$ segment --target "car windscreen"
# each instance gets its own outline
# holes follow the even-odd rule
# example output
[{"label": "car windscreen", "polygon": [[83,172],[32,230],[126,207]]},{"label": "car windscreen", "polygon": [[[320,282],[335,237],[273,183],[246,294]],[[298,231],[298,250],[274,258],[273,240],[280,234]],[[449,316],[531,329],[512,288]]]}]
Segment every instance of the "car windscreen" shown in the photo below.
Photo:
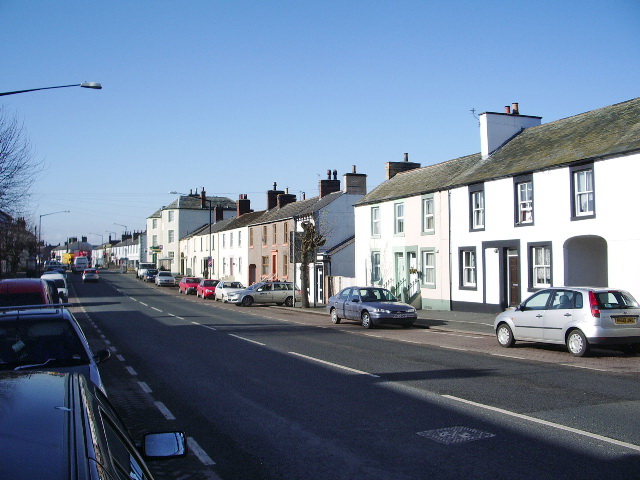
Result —
[{"label": "car windscreen", "polygon": [[232,288],[244,288],[244,286],[239,282],[230,282],[229,284],[225,284],[225,287]]},{"label": "car windscreen", "polygon": [[20,316],[17,320],[0,322],[0,369],[13,369],[19,366],[48,364],[49,365],[65,363],[88,363],[89,359],[87,352],[73,327],[67,321],[57,319],[45,320],[39,319],[35,321]]},{"label": "car windscreen", "polygon": [[152,269],[148,269],[147,272],[148,275],[154,275],[158,273],[158,270]]},{"label": "car windscreen", "polygon": [[12,306],[35,305],[40,305],[44,303],[43,296],[38,292],[20,292],[22,293],[0,294],[0,306]]},{"label": "car windscreen", "polygon": [[605,292],[597,292],[596,295],[601,310],[626,308],[631,307],[639,307],[637,302],[629,293],[618,291],[609,291]]}]

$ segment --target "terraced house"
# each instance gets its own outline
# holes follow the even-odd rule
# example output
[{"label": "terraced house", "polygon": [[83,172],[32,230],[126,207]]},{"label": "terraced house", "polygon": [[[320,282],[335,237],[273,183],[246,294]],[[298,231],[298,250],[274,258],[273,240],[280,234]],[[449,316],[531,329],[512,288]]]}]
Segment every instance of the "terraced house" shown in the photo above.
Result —
[{"label": "terraced house", "polygon": [[640,237],[632,211],[637,202],[634,191],[640,172],[640,98],[544,124],[541,117],[520,114],[518,104],[513,104],[500,113],[487,112],[480,115],[481,152],[423,168],[407,161],[387,164],[387,180],[367,194],[356,206],[356,276],[359,283],[386,285],[419,308],[494,312],[518,303],[532,292],[547,286],[608,286],[625,289],[640,298],[640,279],[632,267],[640,247]]}]

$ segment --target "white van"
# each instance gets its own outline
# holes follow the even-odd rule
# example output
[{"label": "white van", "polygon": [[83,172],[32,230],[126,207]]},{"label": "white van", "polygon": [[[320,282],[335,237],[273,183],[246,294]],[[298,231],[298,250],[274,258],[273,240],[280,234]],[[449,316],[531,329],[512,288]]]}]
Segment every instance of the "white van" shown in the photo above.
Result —
[{"label": "white van", "polygon": [[55,272],[46,272],[40,277],[45,280],[50,280],[54,282],[58,291],[59,296],[63,303],[66,303],[68,300],[68,287],[66,278],[63,274]]},{"label": "white van", "polygon": [[84,256],[78,256],[80,257],[75,257],[74,262],[72,266],[72,269],[73,273],[81,273],[84,269],[89,268],[90,268],[88,257]]}]

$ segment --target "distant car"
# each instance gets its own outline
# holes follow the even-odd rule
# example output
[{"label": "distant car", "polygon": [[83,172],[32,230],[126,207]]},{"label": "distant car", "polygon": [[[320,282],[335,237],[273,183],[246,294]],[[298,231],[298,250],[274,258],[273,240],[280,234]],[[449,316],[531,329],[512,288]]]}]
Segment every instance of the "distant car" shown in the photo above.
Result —
[{"label": "distant car", "polygon": [[146,269],[143,275],[142,274],[142,279],[146,282],[154,282],[158,271],[157,269]]},{"label": "distant car", "polygon": [[243,290],[233,292],[228,295],[228,301],[235,304],[249,307],[254,304],[265,304],[272,303],[278,305],[285,305],[289,307],[293,307],[294,291],[292,282],[267,281],[257,283]]},{"label": "distant car", "polygon": [[0,279],[0,307],[52,304],[60,303],[57,288],[53,279],[49,282],[44,279],[22,278],[20,279]]},{"label": "distant car", "polygon": [[332,322],[338,324],[342,318],[359,321],[366,329],[382,324],[394,324],[409,328],[414,324],[417,318],[416,309],[410,305],[400,302],[389,290],[378,287],[347,287],[334,296],[330,297],[326,307],[331,316]]},{"label": "distant car", "polygon": [[155,278],[155,284],[159,286],[175,286],[175,278],[170,271],[159,271],[158,272]]},{"label": "distant car", "polygon": [[587,354],[591,345],[613,345],[620,346],[631,352],[640,352],[640,307],[635,299],[627,291],[604,288],[574,287],[558,287],[544,289],[535,293],[515,308],[511,307],[496,317],[494,327],[498,343],[504,347],[511,347],[519,340],[556,344],[565,344],[569,352],[575,356],[580,357]]},{"label": "distant car", "polygon": [[62,302],[68,302],[68,288],[66,275],[60,273],[49,271],[51,272],[45,272],[40,278],[47,280],[52,280],[55,284],[59,297]]},{"label": "distant car", "polygon": [[0,462],[0,479],[64,479],[87,480],[110,479],[137,479],[154,480],[145,461],[184,456],[187,451],[185,432],[146,433],[140,440],[140,445],[134,441],[108,398],[81,375],[77,374],[42,372],[0,372],[0,390],[2,394],[2,414],[0,418],[0,449],[3,453],[3,458]]},{"label": "distant car", "polygon": [[82,281],[85,282],[98,282],[99,280],[99,274],[96,268],[91,268],[89,269],[84,269],[82,275]]},{"label": "distant car", "polygon": [[220,280],[210,279],[201,280],[196,289],[196,296],[201,298],[206,299],[215,295],[216,287]]},{"label": "distant car", "polygon": [[194,277],[183,277],[180,281],[178,285],[179,293],[188,294],[195,294],[198,286],[201,280],[200,278]]},{"label": "distant car", "polygon": [[243,290],[246,288],[241,282],[237,281],[220,281],[216,286],[214,295],[214,299],[217,301],[222,300],[220,301],[227,302],[228,300],[228,296],[233,292]]},{"label": "distant car", "polygon": [[79,372],[105,391],[97,365],[111,357],[109,350],[101,350],[94,355],[80,326],[75,318],[66,308],[58,307],[35,306],[30,308],[12,308],[6,307],[0,310],[0,370],[43,370],[61,372]]}]

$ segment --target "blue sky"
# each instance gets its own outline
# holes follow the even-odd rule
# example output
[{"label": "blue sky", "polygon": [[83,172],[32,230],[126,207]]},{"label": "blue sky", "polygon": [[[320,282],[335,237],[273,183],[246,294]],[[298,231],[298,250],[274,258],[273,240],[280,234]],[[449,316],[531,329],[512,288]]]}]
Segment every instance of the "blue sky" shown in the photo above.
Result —
[{"label": "blue sky", "polygon": [[470,111],[503,111],[504,106],[519,101],[521,114],[542,116],[545,123],[640,96],[640,3],[636,0],[537,2],[495,1],[391,1],[371,0],[211,1],[113,0],[106,2],[32,0],[0,0],[0,39],[2,63],[1,92],[93,81],[102,83],[103,90],[64,88],[1,97],[2,106],[20,119],[30,139],[36,159],[46,164],[29,196],[25,196],[26,207],[36,225],[40,215],[68,209],[71,213],[42,216],[42,237],[53,245],[83,234],[94,244],[124,230],[144,230],[147,216],[176,198],[167,192],[205,188],[208,194],[235,198],[246,193],[256,211],[265,208],[267,191],[274,186],[308,198],[318,194],[318,184],[328,169],[337,169],[339,179],[355,165],[359,173],[366,173],[369,191],[384,180],[385,162],[402,160],[406,151],[410,160],[426,166],[480,151],[478,123]]}]

